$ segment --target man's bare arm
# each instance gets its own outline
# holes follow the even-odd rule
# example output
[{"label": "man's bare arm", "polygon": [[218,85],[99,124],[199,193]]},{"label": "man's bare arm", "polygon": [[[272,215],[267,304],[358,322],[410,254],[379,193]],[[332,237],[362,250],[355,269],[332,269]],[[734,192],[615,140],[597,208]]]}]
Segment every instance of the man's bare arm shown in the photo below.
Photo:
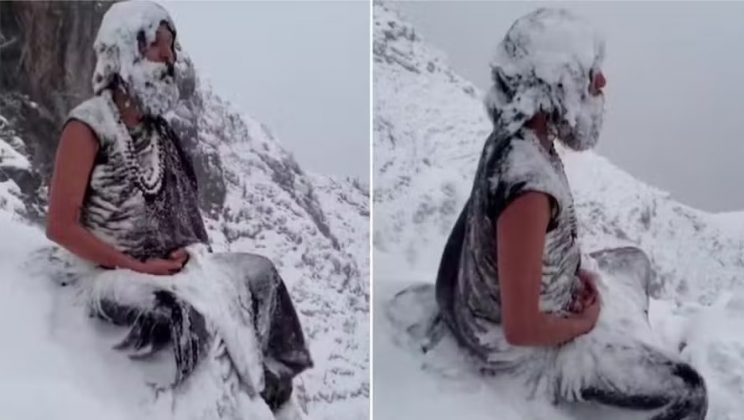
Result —
[{"label": "man's bare arm", "polygon": [[78,121],[72,121],[66,125],[62,134],[57,152],[51,185],[46,233],[47,237],[80,257],[103,266],[125,268],[153,274],[169,274],[181,268],[179,261],[163,260],[154,260],[144,263],[124,254],[95,236],[80,223],[81,209],[98,149],[98,142],[90,128]]},{"label": "man's bare arm", "polygon": [[528,192],[513,201],[501,214],[497,222],[498,269],[502,307],[502,325],[507,340],[513,345],[530,346],[549,346],[561,344],[589,331],[596,321],[591,311],[599,308],[586,308],[590,311],[573,317],[566,318],[543,313],[539,309],[539,298],[542,273],[542,260],[547,228],[549,222],[550,206],[548,198],[544,193]]}]

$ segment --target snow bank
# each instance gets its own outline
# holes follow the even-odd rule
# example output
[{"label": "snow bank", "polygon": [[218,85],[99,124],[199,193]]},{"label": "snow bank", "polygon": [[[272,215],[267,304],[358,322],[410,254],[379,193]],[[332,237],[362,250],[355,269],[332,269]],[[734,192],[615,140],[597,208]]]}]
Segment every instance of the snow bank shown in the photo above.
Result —
[{"label": "snow bank", "polygon": [[[80,354],[73,348],[66,348],[64,342],[73,337],[85,337],[86,333],[71,325],[57,329],[60,321],[56,308],[58,301],[54,285],[46,284],[28,276],[23,267],[23,263],[33,249],[46,244],[46,240],[38,230],[25,225],[4,212],[0,212],[0,228],[6,237],[13,240],[0,242],[0,279],[0,303],[4,315],[0,320],[0,328],[6,338],[3,345],[3,356],[0,360],[0,388],[7,390],[0,393],[0,404],[3,408],[3,417],[31,419],[57,418],[62,419],[97,419],[101,418],[124,419],[129,418],[116,397],[117,390],[108,385],[101,387],[101,381],[95,384],[96,375],[100,380],[101,368],[107,361],[104,356],[90,351]],[[73,318],[76,327],[86,323],[81,311],[80,316]],[[79,345],[91,344],[90,340],[81,340]]]}]

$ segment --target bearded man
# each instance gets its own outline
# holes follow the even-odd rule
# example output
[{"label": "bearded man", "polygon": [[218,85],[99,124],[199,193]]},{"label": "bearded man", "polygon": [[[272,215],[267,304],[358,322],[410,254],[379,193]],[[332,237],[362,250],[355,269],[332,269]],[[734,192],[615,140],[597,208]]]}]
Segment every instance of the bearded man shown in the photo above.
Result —
[{"label": "bearded man", "polygon": [[[287,289],[272,262],[262,256],[243,253],[213,254],[207,248],[207,231],[198,207],[196,176],[189,156],[165,116],[179,103],[176,69],[176,26],[161,6],[147,1],[127,1],[113,4],[103,18],[94,46],[97,60],[93,77],[94,96],[72,110],[65,124],[59,143],[51,186],[47,236],[73,254],[97,266],[100,273],[91,287],[100,287],[106,274],[119,273],[118,292],[136,287],[147,291],[136,295],[115,292],[98,294],[90,310],[103,319],[132,328],[118,348],[132,351],[136,358],[148,357],[172,343],[177,369],[174,387],[185,381],[209,352],[219,353],[237,371],[243,389],[259,393],[274,411],[290,399],[293,377],[313,365],[299,321]],[[208,263],[222,268],[202,284],[193,279]],[[209,299],[201,299],[212,285],[219,285],[230,293],[213,293]],[[257,343],[254,355],[239,343]],[[258,373],[247,359],[258,359]]]},{"label": "bearded man", "polygon": [[[470,197],[451,233],[442,256],[436,286],[436,297],[441,317],[462,346],[477,356],[490,371],[522,377],[557,401],[588,401],[645,411],[655,419],[703,419],[708,408],[704,380],[691,366],[662,350],[635,337],[648,329],[648,284],[653,273],[648,257],[637,248],[610,249],[583,256],[578,241],[577,224],[571,190],[555,143],[577,152],[592,148],[597,142],[601,128],[606,80],[602,72],[604,43],[587,22],[564,10],[540,9],[517,20],[504,37],[491,64],[493,85],[484,101],[494,129],[484,145]],[[594,329],[607,307],[602,328]]]}]

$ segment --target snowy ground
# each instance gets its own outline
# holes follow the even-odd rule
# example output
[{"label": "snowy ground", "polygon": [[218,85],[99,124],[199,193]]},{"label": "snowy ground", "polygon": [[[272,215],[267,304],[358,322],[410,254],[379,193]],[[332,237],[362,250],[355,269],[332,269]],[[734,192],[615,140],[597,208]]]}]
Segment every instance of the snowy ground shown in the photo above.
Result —
[{"label": "snowy ground", "polygon": [[[75,315],[60,313],[59,299],[63,295],[55,293],[54,285],[28,276],[23,266],[31,251],[47,243],[46,239],[38,229],[29,227],[0,211],[0,227],[6,239],[0,246],[0,279],[0,303],[4,315],[0,320],[0,330],[4,332],[3,356],[0,360],[0,385],[3,390],[0,394],[0,402],[4,418],[23,419],[125,419],[132,418],[134,405],[128,408],[123,405],[144,397],[132,384],[138,374],[111,352],[89,350],[102,347],[103,342],[92,339],[94,328],[81,310]],[[99,367],[107,365],[121,375],[122,381],[112,384],[106,377],[112,373]],[[61,323],[61,319],[74,320],[74,324]]]}]

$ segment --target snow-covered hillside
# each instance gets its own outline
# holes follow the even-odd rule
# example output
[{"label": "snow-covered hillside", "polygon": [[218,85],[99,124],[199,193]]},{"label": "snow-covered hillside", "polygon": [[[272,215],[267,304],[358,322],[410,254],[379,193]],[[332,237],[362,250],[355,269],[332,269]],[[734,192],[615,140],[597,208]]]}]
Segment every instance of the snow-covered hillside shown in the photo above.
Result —
[{"label": "snow-covered hillside", "polygon": [[[368,417],[369,391],[369,209],[367,188],[356,181],[306,173],[263,125],[248,116],[237,113],[207,87],[200,86],[189,63],[192,78],[186,80],[194,94],[181,104],[171,120],[194,156],[196,169],[200,179],[200,199],[215,250],[247,251],[265,255],[274,261],[286,282],[298,310],[315,364],[314,368],[300,375],[296,395],[314,419],[352,419]],[[55,286],[19,276],[18,265],[37,246],[48,245],[39,225],[25,226],[33,214],[29,206],[43,207],[45,188],[41,185],[22,186],[24,178],[38,179],[39,175],[29,151],[34,145],[24,139],[19,129],[24,116],[14,108],[0,107],[0,231],[24,236],[12,244],[13,258],[7,258],[3,247],[0,269],[4,292],[0,300],[2,318],[16,321],[3,323],[5,337],[21,337],[0,351],[0,360],[10,363],[21,355],[28,355],[22,364],[35,371],[30,387],[4,392],[4,398],[18,397],[15,405],[21,407],[27,399],[26,391],[37,390],[50,397],[39,404],[49,411],[73,417],[86,412],[86,407],[132,403],[134,397],[109,393],[101,398],[102,404],[87,400],[88,387],[76,388],[78,382],[84,384],[93,371],[103,372],[110,381],[132,381],[136,379],[116,377],[119,368],[106,369],[113,350],[100,344],[89,349],[77,346],[85,357],[73,357],[60,375],[68,377],[61,385],[77,402],[62,402],[56,394],[54,375],[42,372],[61,356],[53,355],[57,348],[71,345],[69,338],[59,343],[56,329],[68,330],[49,322],[43,314],[51,314]],[[18,317],[8,309],[20,305],[37,316]],[[100,414],[94,418],[113,418],[120,413],[132,413],[131,408],[121,411],[112,408],[110,415]],[[8,387],[23,377],[3,375],[3,386]],[[135,393],[141,397],[149,389],[143,381]],[[96,340],[84,331],[79,336],[87,343]],[[99,388],[107,385],[100,375],[93,382]],[[84,330],[94,326],[81,320],[77,327]],[[75,364],[88,359],[91,366],[84,367]],[[34,103],[21,98],[28,107]],[[34,339],[24,340],[26,333]],[[39,413],[37,418],[50,418]]]},{"label": "snow-covered hillside", "polygon": [[[491,127],[482,104],[482,92],[451,70],[443,54],[425,43],[412,25],[404,21],[391,5],[375,4],[374,9],[374,230],[375,314],[383,314],[388,297],[412,282],[433,282],[446,238],[469,193],[477,161]],[[594,152],[576,153],[561,150],[576,202],[584,251],[621,245],[635,245],[647,251],[658,274],[653,287],[653,324],[671,347],[685,335],[691,344],[685,356],[704,373],[711,393],[710,419],[736,418],[744,413],[744,406],[737,402],[744,396],[744,359],[741,354],[744,335],[734,336],[721,325],[731,326],[742,320],[734,299],[718,311],[706,307],[730,291],[736,297],[744,282],[744,213],[722,216],[710,214],[679,204],[666,193],[637,180]],[[467,372],[467,365],[450,358],[439,362],[403,349],[397,342],[383,316],[375,316],[375,355],[385,354],[375,358],[375,416],[391,413],[389,405],[408,414],[436,419],[464,413],[456,408],[470,407],[467,418],[489,418],[495,406],[505,411],[501,418],[560,418],[552,409],[529,405],[531,411],[513,401],[518,392],[498,380],[489,381]],[[698,325],[687,333],[688,325]],[[410,379],[399,379],[410,372]]]}]

